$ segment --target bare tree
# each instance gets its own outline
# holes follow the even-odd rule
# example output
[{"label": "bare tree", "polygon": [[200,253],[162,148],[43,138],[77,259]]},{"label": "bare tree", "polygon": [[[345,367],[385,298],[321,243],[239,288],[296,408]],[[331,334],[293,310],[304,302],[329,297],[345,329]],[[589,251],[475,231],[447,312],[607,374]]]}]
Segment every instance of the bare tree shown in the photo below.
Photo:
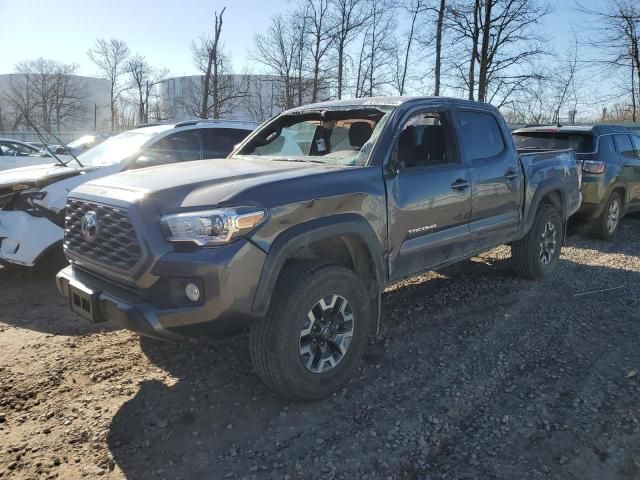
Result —
[{"label": "bare tree", "polygon": [[137,114],[138,122],[146,124],[149,120],[149,107],[150,99],[153,95],[154,88],[167,77],[168,73],[166,69],[157,70],[152,68],[143,56],[139,55],[135,55],[127,61],[127,68],[132,86],[136,93],[137,99]]},{"label": "bare tree", "polygon": [[330,7],[330,0],[306,0],[306,13],[308,17],[307,26],[308,31],[311,57],[312,83],[311,102],[315,102],[319,100],[319,94],[321,90],[321,85],[326,69],[323,68],[323,64],[328,52],[334,43],[336,27],[329,17]]},{"label": "bare tree", "polygon": [[637,88],[640,84],[640,4],[635,0],[609,0],[605,7],[600,9],[586,7],[577,1],[577,10],[588,15],[593,20],[584,27],[590,31],[590,44],[597,47],[600,56],[596,59],[596,63],[604,67],[605,72],[610,73],[623,71],[630,72],[626,89],[631,100],[633,122],[637,121],[637,104],[640,99],[640,93]]},{"label": "bare tree", "polygon": [[337,26],[335,45],[337,57],[337,99],[342,98],[344,89],[345,71],[345,66],[348,54],[347,50],[350,44],[361,31],[367,22],[366,0],[330,0],[332,8],[332,14]]},{"label": "bare tree", "polygon": [[122,77],[126,72],[126,61],[129,56],[129,49],[124,41],[113,39],[107,40],[99,38],[93,48],[88,51],[88,57],[98,68],[103,78],[109,80],[110,84],[110,98],[111,126],[112,130],[115,128],[118,100],[127,87],[122,85]]},{"label": "bare tree", "polygon": [[201,118],[220,118],[233,112],[239,104],[239,100],[246,95],[246,86],[231,73],[231,62],[224,50],[221,38],[223,23],[223,16],[226,7],[219,13],[215,12],[214,32],[212,37],[203,36],[196,42],[192,42],[192,48],[194,63],[202,74],[201,81],[189,81],[187,85],[187,91],[184,96],[185,109],[192,115]]},{"label": "bare tree", "polygon": [[262,122],[274,115],[275,89],[275,84],[272,78],[263,76],[252,75],[247,73],[244,80],[247,85],[247,94],[242,100],[243,107],[255,122]]},{"label": "bare tree", "polygon": [[437,10],[436,35],[435,60],[435,66],[434,71],[435,83],[434,96],[440,96],[442,51],[443,28],[446,9],[446,0],[440,0]]},{"label": "bare tree", "polygon": [[[535,79],[537,75],[533,68],[535,62],[547,53],[539,28],[543,20],[551,12],[551,7],[541,0],[474,0],[472,5],[466,2],[453,3],[448,9],[450,13],[453,43],[461,45],[469,54],[467,73],[463,80],[470,99],[476,98],[480,101],[504,103],[515,92],[525,87],[527,83]],[[457,63],[454,68],[460,73],[464,72],[463,64]]]},{"label": "bare tree", "polygon": [[76,120],[80,120],[87,115],[87,107],[86,103],[87,93],[85,87],[75,75],[78,67],[74,64],[66,64],[42,58],[34,60],[21,62],[16,67],[16,75],[10,77],[10,85],[6,94],[8,103],[15,114],[12,129],[23,123],[25,115],[33,119],[47,129],[54,127],[59,130],[64,126],[71,126]]},{"label": "bare tree", "polygon": [[203,57],[207,60],[199,63],[204,72],[204,83],[202,91],[202,95],[201,110],[199,116],[201,118],[208,118],[209,114],[209,108],[208,104],[210,93],[212,93],[213,101],[214,118],[217,118],[216,114],[219,109],[219,79],[221,60],[221,49],[220,40],[223,23],[223,17],[226,7],[224,7],[220,13],[214,11],[215,20],[213,38],[211,39],[203,38],[201,41],[200,52],[196,46],[193,48],[196,58]]},{"label": "bare tree", "polygon": [[281,85],[279,89],[280,95],[278,102],[280,108],[287,109],[296,106],[299,88],[296,67],[296,63],[299,58],[299,34],[300,28],[295,28],[294,17],[285,18],[282,14],[273,17],[266,33],[257,35],[254,42],[255,48],[252,57],[267,68],[269,73],[275,75]]},{"label": "bare tree", "polygon": [[362,42],[358,61],[356,83],[356,97],[372,96],[381,92],[384,87],[392,83],[395,73],[391,70],[397,49],[394,32],[396,27],[395,18],[395,10],[387,0],[367,0],[369,5],[368,20],[366,27],[362,35]]}]

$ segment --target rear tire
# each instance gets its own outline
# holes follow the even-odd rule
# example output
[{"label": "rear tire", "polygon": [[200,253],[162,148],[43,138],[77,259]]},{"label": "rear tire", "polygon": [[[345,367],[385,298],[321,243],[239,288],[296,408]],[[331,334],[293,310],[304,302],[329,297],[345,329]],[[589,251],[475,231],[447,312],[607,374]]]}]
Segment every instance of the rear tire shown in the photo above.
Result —
[{"label": "rear tire", "polygon": [[511,248],[513,265],[517,274],[522,277],[533,280],[542,280],[548,278],[554,271],[559,261],[563,239],[563,224],[561,214],[553,205],[542,205],[539,209],[529,231],[525,237],[512,243]]},{"label": "rear tire", "polygon": [[622,215],[622,201],[619,193],[613,192],[608,199],[600,216],[593,223],[591,232],[594,237],[606,241],[611,241],[617,231]]},{"label": "rear tire", "polygon": [[352,271],[343,267],[316,260],[303,260],[293,262],[285,266],[279,278],[268,315],[251,328],[249,339],[249,351],[256,373],[265,384],[278,393],[293,400],[311,400],[323,398],[336,391],[348,382],[364,351],[371,318],[369,298],[362,282]]}]

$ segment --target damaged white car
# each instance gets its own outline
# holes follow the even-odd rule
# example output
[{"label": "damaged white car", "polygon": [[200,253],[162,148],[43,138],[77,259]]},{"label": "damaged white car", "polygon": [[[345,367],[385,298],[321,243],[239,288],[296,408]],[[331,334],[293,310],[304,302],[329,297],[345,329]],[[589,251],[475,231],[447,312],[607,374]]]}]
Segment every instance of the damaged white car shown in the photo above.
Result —
[{"label": "damaged white car", "polygon": [[0,264],[11,264],[31,267],[35,265],[49,253],[62,253],[63,229],[67,194],[77,186],[92,179],[116,173],[124,170],[155,166],[174,162],[226,157],[237,143],[243,140],[257,125],[250,122],[204,120],[141,127],[115,136],[81,155],[77,159],[53,164],[20,168],[0,172]]}]

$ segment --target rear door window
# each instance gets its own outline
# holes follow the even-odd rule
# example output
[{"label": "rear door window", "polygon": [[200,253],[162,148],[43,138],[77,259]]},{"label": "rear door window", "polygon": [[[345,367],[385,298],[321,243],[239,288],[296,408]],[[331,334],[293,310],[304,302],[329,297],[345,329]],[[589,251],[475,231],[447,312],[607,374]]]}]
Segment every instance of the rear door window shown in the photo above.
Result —
[{"label": "rear door window", "polygon": [[460,111],[458,115],[458,124],[460,131],[460,139],[467,156],[471,161],[495,157],[504,151],[505,146],[500,128],[494,116],[488,113],[471,111]]},{"label": "rear door window", "polygon": [[602,154],[611,153],[615,153],[615,148],[613,144],[613,140],[610,135],[600,136],[599,143],[598,152]]},{"label": "rear door window", "polygon": [[629,136],[624,134],[617,134],[619,135],[614,135],[614,139],[616,147],[616,151],[621,155],[626,158],[635,158],[635,151]]},{"label": "rear door window", "polygon": [[176,133],[163,138],[149,148],[148,154],[160,159],[165,163],[169,163],[183,161],[196,160],[201,158],[201,136],[199,131],[195,130],[189,130]]},{"label": "rear door window", "polygon": [[589,153],[593,152],[594,148],[593,136],[591,134],[564,132],[533,132],[518,132],[513,135],[516,147],[521,150],[557,150],[572,149],[577,153]]},{"label": "rear door window", "polygon": [[207,159],[212,158],[224,158],[228,156],[236,145],[246,138],[250,132],[250,130],[229,128],[208,128],[202,130],[203,138],[203,158]]},{"label": "rear door window", "polygon": [[640,158],[640,136],[634,135],[632,135],[631,138],[635,151],[635,158]]}]

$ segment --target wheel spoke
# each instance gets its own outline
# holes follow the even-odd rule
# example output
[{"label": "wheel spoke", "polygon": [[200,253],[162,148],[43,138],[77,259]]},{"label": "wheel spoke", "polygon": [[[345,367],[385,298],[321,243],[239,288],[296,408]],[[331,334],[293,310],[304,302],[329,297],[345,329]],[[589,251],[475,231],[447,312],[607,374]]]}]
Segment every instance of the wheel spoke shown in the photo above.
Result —
[{"label": "wheel spoke", "polygon": [[299,337],[299,352],[302,363],[307,369],[315,373],[321,373],[331,370],[347,355],[352,339],[354,330],[354,314],[351,306],[345,297],[335,294],[330,294],[318,300],[309,311],[303,322]]}]

